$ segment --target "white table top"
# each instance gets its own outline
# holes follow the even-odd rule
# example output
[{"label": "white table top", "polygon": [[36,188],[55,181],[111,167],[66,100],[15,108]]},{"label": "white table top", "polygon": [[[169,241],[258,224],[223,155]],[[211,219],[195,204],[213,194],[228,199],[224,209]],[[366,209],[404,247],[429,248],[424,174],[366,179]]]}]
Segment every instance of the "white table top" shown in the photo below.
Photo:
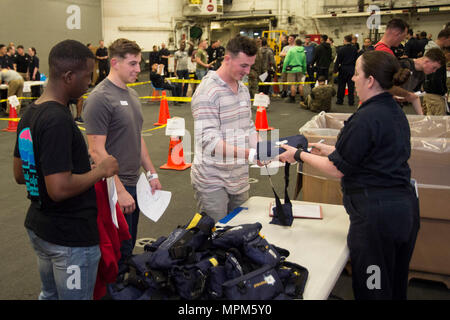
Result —
[{"label": "white table top", "polygon": [[[32,91],[30,89],[31,86],[39,85],[43,85],[46,83],[43,81],[24,81],[24,87],[23,92],[28,92]],[[8,87],[8,85],[6,84],[0,84],[0,89],[7,89]]]},{"label": "white table top", "polygon": [[[294,219],[292,226],[288,227],[270,224],[273,217],[269,217],[269,205],[275,198],[259,197],[252,197],[241,206],[249,209],[243,210],[228,222],[227,225],[235,225],[258,222],[262,224],[261,234],[265,237],[268,242],[289,250],[290,254],[287,260],[302,265],[310,271],[303,296],[305,300],[322,300],[327,299],[347,262],[349,257],[349,251],[347,245],[347,236],[349,225],[349,219],[344,207],[340,205],[320,204],[322,208],[323,219]],[[292,203],[311,204],[310,202],[296,201],[291,201]]]}]

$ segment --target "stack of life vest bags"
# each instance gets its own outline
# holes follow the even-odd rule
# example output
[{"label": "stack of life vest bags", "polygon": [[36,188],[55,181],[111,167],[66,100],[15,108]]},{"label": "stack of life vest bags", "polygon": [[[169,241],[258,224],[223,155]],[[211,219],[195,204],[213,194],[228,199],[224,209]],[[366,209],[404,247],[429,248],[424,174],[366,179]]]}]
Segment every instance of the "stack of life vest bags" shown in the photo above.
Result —
[{"label": "stack of life vest bags", "polygon": [[194,300],[200,299],[219,300],[261,300],[284,299],[301,299],[308,276],[308,270],[297,264],[286,261],[289,251],[270,244],[260,235],[261,223],[246,224],[235,226],[215,226],[214,220],[205,214],[197,213],[187,225],[177,228],[166,237],[160,237],[154,242],[145,246],[142,254],[134,255],[127,261],[128,271],[121,275],[115,283],[108,286],[107,298],[117,300],[181,299]]}]

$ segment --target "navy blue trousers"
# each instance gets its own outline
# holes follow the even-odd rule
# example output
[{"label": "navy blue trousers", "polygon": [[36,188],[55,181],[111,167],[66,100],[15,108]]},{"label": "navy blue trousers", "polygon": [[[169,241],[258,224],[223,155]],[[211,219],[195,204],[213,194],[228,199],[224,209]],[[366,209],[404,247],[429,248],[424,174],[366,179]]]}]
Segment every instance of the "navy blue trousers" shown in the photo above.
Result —
[{"label": "navy blue trousers", "polygon": [[343,201],[350,218],[350,226],[347,241],[349,249],[352,268],[352,282],[355,299],[361,300],[384,299],[404,300],[407,296],[408,275],[409,265],[414,248],[420,223],[419,216],[419,204],[413,188],[405,188],[403,189],[379,189],[375,190],[365,189],[361,192],[348,194],[345,191]]}]

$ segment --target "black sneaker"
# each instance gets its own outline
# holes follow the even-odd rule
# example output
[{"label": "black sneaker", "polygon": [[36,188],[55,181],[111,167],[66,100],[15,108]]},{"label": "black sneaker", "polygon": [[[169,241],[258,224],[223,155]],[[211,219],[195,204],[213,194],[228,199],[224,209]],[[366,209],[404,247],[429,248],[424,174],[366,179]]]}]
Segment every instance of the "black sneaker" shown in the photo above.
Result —
[{"label": "black sneaker", "polygon": [[83,124],[84,122],[81,116],[79,117],[77,117],[73,120],[78,124]]}]

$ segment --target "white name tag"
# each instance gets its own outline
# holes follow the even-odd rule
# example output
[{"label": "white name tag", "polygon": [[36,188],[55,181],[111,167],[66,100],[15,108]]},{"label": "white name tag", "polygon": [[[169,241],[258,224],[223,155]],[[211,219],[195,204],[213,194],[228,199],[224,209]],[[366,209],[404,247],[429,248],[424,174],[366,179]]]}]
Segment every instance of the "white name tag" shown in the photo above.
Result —
[{"label": "white name tag", "polygon": [[126,101],[120,101],[120,104],[123,106],[128,106],[128,102]]},{"label": "white name tag", "polygon": [[240,106],[245,107],[243,106],[247,106],[247,101],[241,100],[240,102]]}]

